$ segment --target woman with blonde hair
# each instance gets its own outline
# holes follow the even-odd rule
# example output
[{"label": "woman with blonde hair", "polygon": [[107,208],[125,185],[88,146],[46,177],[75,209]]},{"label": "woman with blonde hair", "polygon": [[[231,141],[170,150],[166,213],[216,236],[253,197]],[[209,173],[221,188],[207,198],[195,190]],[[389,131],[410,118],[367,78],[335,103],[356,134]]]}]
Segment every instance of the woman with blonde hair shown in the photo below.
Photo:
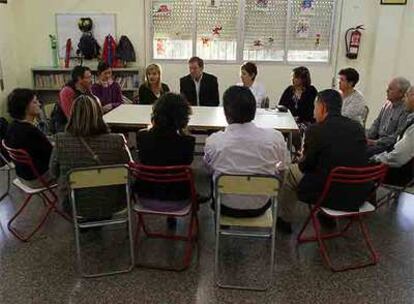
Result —
[{"label": "woman with blonde hair", "polygon": [[[81,95],[75,99],[72,109],[70,118],[64,133],[57,133],[55,141],[55,145],[53,149],[50,164],[50,171],[58,180],[60,193],[66,210],[70,209],[68,202],[69,190],[67,176],[68,172],[73,169],[94,166],[122,164],[127,164],[130,160],[130,154],[128,149],[125,144],[125,138],[120,134],[111,134],[109,128],[103,119],[103,111],[99,102],[91,96],[87,95]],[[88,205],[94,202],[99,203],[99,217],[109,217],[112,213],[120,210],[121,208],[114,198],[118,192],[108,188],[109,189],[87,190],[82,195],[82,200],[89,203],[79,207],[78,213],[85,217],[96,217],[96,206]]]},{"label": "woman with blonde hair", "polygon": [[151,64],[147,66],[145,76],[146,74],[146,79],[144,83],[140,86],[139,91],[139,104],[152,104],[160,97],[166,93],[170,91],[168,84],[162,83],[161,78],[161,69],[159,65],[155,64]]}]

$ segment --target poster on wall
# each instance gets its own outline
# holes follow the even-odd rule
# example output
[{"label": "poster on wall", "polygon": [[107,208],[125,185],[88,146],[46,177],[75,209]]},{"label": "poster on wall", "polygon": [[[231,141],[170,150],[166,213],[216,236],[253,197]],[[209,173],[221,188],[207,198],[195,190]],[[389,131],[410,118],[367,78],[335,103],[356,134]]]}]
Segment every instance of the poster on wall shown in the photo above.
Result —
[{"label": "poster on wall", "polygon": [[153,16],[170,16],[172,12],[173,8],[173,4],[172,1],[154,1],[153,4]]},{"label": "poster on wall", "polygon": [[303,0],[301,5],[301,9],[300,14],[303,15],[314,15],[315,13],[315,0]]},{"label": "poster on wall", "polygon": [[78,23],[81,18],[91,18],[93,22],[92,32],[99,45],[102,46],[107,35],[110,35],[115,38],[116,36],[116,15],[108,13],[58,13],[56,16],[56,29],[58,44],[58,53],[60,58],[66,58],[66,44],[69,38],[71,40],[72,50],[70,56],[74,57],[82,34],[78,26]]},{"label": "poster on wall", "polygon": [[305,38],[309,38],[310,32],[310,20],[307,18],[300,18],[297,23],[296,28],[296,32],[297,38],[303,39]]},{"label": "poster on wall", "polygon": [[255,8],[256,10],[267,11],[269,8],[269,0],[255,0]]}]

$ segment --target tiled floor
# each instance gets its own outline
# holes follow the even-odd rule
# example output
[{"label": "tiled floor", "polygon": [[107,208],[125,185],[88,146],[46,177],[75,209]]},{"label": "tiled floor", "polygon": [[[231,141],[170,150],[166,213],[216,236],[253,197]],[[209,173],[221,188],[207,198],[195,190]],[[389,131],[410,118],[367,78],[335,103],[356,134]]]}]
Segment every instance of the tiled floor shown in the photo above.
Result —
[{"label": "tiled floor", "polygon": [[[11,197],[0,203],[0,219],[1,223],[0,240],[0,303],[214,303],[414,303],[414,195],[403,193],[398,203],[383,208],[369,219],[368,223],[374,243],[380,254],[380,264],[365,269],[335,274],[326,269],[322,263],[315,244],[296,246],[295,237],[305,217],[305,209],[300,210],[295,225],[295,232],[292,236],[278,235],[276,245],[276,267],[272,282],[272,288],[267,292],[254,292],[218,289],[215,285],[213,272],[214,266],[214,240],[212,214],[207,205],[203,205],[200,211],[201,232],[199,238],[198,261],[194,260],[190,269],[179,273],[138,268],[127,274],[96,279],[80,279],[77,274],[73,231],[71,225],[55,215],[51,217],[44,229],[29,243],[20,243],[8,232],[6,224],[21,200],[21,195],[14,190]],[[263,280],[267,272],[267,245],[262,241],[236,240],[223,240],[223,266],[227,271],[223,277],[228,280],[242,279],[248,284]],[[82,239],[90,251],[87,258],[101,262],[106,266],[127,261],[126,249],[125,228],[118,231],[112,230],[86,234]],[[176,263],[183,246],[176,246],[170,242],[144,240],[140,243],[143,249],[139,255],[140,262],[151,260],[161,262]],[[346,240],[332,242],[329,246],[337,262],[358,257],[363,246]],[[27,227],[38,213],[39,208],[33,206],[24,220],[19,223],[19,227]],[[199,188],[205,190],[207,183],[202,173],[198,178]],[[164,221],[153,221],[152,225],[165,226]],[[1,175],[1,189],[4,189],[5,177]]]}]

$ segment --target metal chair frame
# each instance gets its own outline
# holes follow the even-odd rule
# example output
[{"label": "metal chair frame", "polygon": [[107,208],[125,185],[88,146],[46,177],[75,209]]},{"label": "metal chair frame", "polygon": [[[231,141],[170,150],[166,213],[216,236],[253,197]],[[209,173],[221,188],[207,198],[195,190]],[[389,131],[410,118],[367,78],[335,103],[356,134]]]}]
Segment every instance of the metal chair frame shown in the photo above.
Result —
[{"label": "metal chair frame", "polygon": [[[47,183],[43,177],[38,172],[34,165],[31,157],[27,152],[22,149],[14,149],[7,146],[3,139],[2,144],[11,158],[16,164],[19,163],[28,166],[42,186],[41,188],[31,188],[27,186],[23,187],[21,182],[18,178],[14,179],[13,184],[25,193],[26,197],[22,205],[9,221],[7,225],[9,231],[18,239],[24,242],[29,241],[32,236],[44,225],[51,212],[55,212],[70,222],[71,218],[64,212],[58,209],[57,205],[58,201],[58,197],[54,190],[57,186],[56,182],[52,184]],[[13,227],[13,223],[25,209],[30,202],[33,196],[39,196],[46,208],[38,223],[32,231],[25,235],[18,232],[16,228]],[[31,189],[28,193],[25,188]]]},{"label": "metal chair frame", "polygon": [[[76,245],[78,270],[82,277],[89,278],[93,278],[131,272],[135,265],[134,244],[132,226],[132,217],[128,178],[128,169],[126,165],[107,165],[105,166],[98,166],[75,169],[71,170],[68,174],[69,183],[71,188],[71,198],[73,217]],[[85,228],[101,227],[118,225],[127,224],[128,226],[128,231],[131,262],[127,269],[90,274],[85,271],[82,266],[82,253],[80,241],[80,229]],[[79,222],[78,210],[75,197],[75,193],[77,189],[85,189],[95,187],[115,186],[116,185],[125,185],[127,205],[127,215],[123,217],[118,217],[108,220],[97,220],[86,222]],[[87,181],[81,180],[87,177]],[[117,179],[114,181],[110,179],[112,179]]]},{"label": "metal chair frame", "polygon": [[[199,227],[199,222],[197,213],[199,209],[192,170],[190,166],[148,166],[133,162],[131,162],[129,168],[133,176],[138,180],[155,183],[166,184],[180,182],[188,182],[190,190],[189,208],[172,212],[157,211],[149,209],[144,209],[134,206],[134,211],[137,217],[136,235],[135,236],[137,249],[139,248],[138,243],[140,232],[143,231],[148,238],[157,238],[187,242],[183,258],[183,262],[181,267],[165,267],[157,265],[139,264],[141,267],[175,271],[182,271],[190,267],[193,248],[197,244]],[[157,232],[152,232],[147,229],[144,219],[144,215],[151,215],[178,218],[190,216],[189,228],[184,235],[168,234]],[[137,202],[135,197],[133,196],[134,201]]]},{"label": "metal chair frame", "polygon": [[0,156],[1,160],[6,164],[4,166],[0,168],[0,171],[6,171],[7,175],[7,181],[6,190],[0,197],[0,202],[9,195],[11,183],[11,170],[15,169],[14,168],[14,165],[5,158],[1,151],[0,152]]},{"label": "metal chair frame", "polygon": [[[320,254],[327,267],[334,272],[338,272],[361,268],[377,264],[379,260],[379,255],[375,250],[371,242],[366,225],[362,219],[377,209],[368,203],[372,210],[365,212],[356,211],[354,212],[340,212],[343,214],[334,216],[328,212],[333,210],[321,206],[327,197],[333,184],[344,184],[355,185],[373,182],[375,186],[370,195],[376,191],[383,181],[388,170],[387,166],[381,164],[376,166],[354,168],[350,167],[338,167],[333,169],[330,173],[325,184],[323,191],[316,203],[310,210],[310,214],[297,237],[298,244],[309,242],[318,242]],[[365,242],[371,256],[371,261],[338,267],[333,264],[330,258],[324,242],[326,240],[344,236],[353,223],[358,223]],[[325,215],[335,219],[349,219],[348,223],[338,232],[322,234],[320,225],[317,214],[322,211]],[[311,221],[314,233],[314,236],[305,237],[303,233]]]},{"label": "metal chair frame", "polygon": [[[278,176],[260,175],[221,175],[216,180],[214,184],[215,192],[215,232],[216,236],[215,259],[215,264],[214,271],[216,284],[221,288],[260,291],[264,291],[269,289],[273,277],[274,269],[275,243],[277,212],[277,196],[281,180]],[[252,286],[236,285],[223,283],[220,279],[219,259],[220,249],[220,236],[229,236],[259,238],[271,238],[269,278],[265,286]],[[248,232],[230,231],[222,230],[222,218],[221,214],[222,194],[249,195],[249,196],[260,195],[265,195],[269,196],[272,202],[271,207],[272,223],[267,233]],[[242,190],[233,188],[228,182],[242,185]],[[259,189],[254,187],[261,183],[265,182],[270,183]],[[256,218],[242,218],[245,223],[255,219]],[[239,227],[245,227],[253,228],[250,225],[239,225]]]}]

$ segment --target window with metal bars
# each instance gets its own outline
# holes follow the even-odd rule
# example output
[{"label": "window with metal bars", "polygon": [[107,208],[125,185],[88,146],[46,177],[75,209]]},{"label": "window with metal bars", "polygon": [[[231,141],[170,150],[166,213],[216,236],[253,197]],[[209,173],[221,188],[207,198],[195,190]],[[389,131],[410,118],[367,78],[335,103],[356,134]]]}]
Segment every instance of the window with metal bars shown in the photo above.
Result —
[{"label": "window with metal bars", "polygon": [[239,63],[247,60],[256,61],[289,63],[302,62],[318,62],[325,63],[330,62],[336,5],[336,0],[168,0],[164,1],[148,0],[150,9],[149,23],[152,42],[152,57],[155,61],[159,59],[174,60],[184,60],[196,55],[206,60],[222,62]]}]

